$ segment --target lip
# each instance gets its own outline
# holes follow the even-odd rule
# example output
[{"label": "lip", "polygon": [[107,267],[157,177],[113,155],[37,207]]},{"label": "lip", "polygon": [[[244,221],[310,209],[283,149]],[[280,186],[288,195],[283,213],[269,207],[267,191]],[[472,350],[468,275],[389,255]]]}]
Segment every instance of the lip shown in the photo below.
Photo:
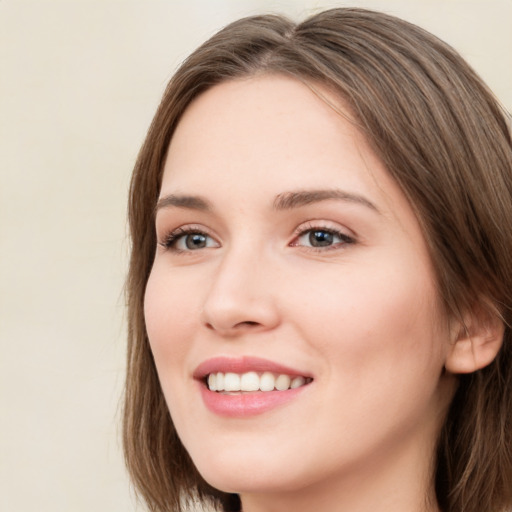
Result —
[{"label": "lip", "polygon": [[230,418],[244,418],[262,414],[289,403],[299,397],[311,384],[304,385],[298,388],[281,391],[276,390],[265,392],[258,391],[252,392],[239,392],[227,394],[210,391],[206,385],[205,378],[208,374],[216,372],[224,372],[243,373],[251,371],[262,372],[268,371],[278,374],[285,374],[293,377],[298,376],[311,377],[309,374],[265,359],[248,356],[239,358],[219,357],[206,360],[197,367],[193,375],[197,381],[202,399],[207,409],[217,415]]},{"label": "lip", "polygon": [[261,372],[267,371],[278,374],[285,374],[293,377],[300,376],[312,378],[310,374],[266,359],[249,356],[237,357],[239,358],[223,357],[218,357],[209,359],[203,362],[197,367],[193,373],[193,377],[200,380],[205,378],[209,374],[219,372],[245,373],[250,371]]}]

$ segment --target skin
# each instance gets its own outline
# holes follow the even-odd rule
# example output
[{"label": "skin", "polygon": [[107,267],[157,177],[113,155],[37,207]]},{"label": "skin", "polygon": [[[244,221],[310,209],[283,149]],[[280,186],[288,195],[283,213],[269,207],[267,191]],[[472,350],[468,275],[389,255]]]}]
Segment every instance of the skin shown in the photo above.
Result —
[{"label": "skin", "polygon": [[[432,488],[432,457],[436,438],[453,392],[454,378],[442,371],[454,340],[451,327],[440,307],[435,278],[422,233],[409,203],[352,123],[331,108],[305,85],[290,78],[265,75],[218,85],[201,95],[185,112],[172,139],[165,166],[156,226],[159,245],[146,291],[145,308],[148,335],[164,394],[179,436],[203,477],[216,488],[241,495],[244,512],[321,510],[363,512],[437,511]],[[226,418],[206,409],[193,374],[200,362],[218,357],[256,356],[289,366],[313,377],[313,381],[289,403],[261,414],[244,418]],[[295,207],[275,209],[275,200],[292,191],[335,189],[351,194],[347,197],[318,200]],[[206,247],[187,249],[185,235],[164,248],[168,235],[180,228],[205,234]],[[310,229],[339,232],[330,246],[310,247]],[[196,200],[169,205],[168,195],[198,197],[208,202],[208,210]],[[321,90],[328,99],[343,109],[340,101]]]}]

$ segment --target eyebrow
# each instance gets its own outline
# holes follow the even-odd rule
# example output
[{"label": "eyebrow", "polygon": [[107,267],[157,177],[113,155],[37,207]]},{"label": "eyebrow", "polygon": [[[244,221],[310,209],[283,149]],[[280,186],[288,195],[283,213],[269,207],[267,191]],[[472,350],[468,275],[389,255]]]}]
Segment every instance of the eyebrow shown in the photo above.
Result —
[{"label": "eyebrow", "polygon": [[182,195],[169,194],[160,198],[157,203],[155,208],[155,212],[163,208],[174,207],[204,211],[210,211],[212,208],[210,202],[200,196]]},{"label": "eyebrow", "polygon": [[[273,209],[279,211],[297,208],[318,202],[334,199],[362,205],[378,213],[380,213],[377,207],[373,203],[363,196],[338,189],[321,189],[319,190],[304,190],[285,192],[277,195],[273,203]],[[157,203],[155,208],[155,212],[163,208],[173,207],[203,211],[212,211],[212,205],[208,200],[200,196],[170,194],[160,198]]]},{"label": "eyebrow", "polygon": [[380,213],[376,205],[362,195],[357,194],[337,189],[322,189],[320,190],[308,190],[287,192],[279,194],[274,201],[273,206],[275,210],[286,210],[301,207],[313,203],[334,199],[362,205],[369,208],[375,212]]}]

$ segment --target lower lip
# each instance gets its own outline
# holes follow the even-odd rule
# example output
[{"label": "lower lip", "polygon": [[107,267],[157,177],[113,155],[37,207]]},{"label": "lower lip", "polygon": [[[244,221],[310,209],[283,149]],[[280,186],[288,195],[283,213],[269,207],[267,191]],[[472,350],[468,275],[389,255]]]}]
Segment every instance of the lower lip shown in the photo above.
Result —
[{"label": "lower lip", "polygon": [[257,392],[251,392],[231,394],[225,394],[211,391],[202,384],[200,386],[202,398],[207,408],[212,412],[218,415],[228,417],[248,417],[264,413],[288,403],[297,397],[307,386],[302,386],[298,388],[281,391]]}]

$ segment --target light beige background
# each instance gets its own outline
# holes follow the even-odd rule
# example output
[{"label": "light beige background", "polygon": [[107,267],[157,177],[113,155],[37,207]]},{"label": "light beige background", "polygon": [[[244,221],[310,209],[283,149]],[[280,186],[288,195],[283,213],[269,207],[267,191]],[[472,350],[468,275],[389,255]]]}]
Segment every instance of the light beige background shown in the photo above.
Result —
[{"label": "light beige background", "polygon": [[424,26],[454,45],[485,78],[510,111],[512,107],[512,0],[382,0],[349,2],[236,0],[44,1],[0,0],[0,460],[0,510],[7,512],[102,512],[143,510],[135,502],[123,467],[119,436],[119,408],[124,366],[124,304],[122,292],[129,243],[126,236],[125,205],[130,170],[166,82],[177,65],[193,48],[221,26],[238,17],[263,11],[281,11],[297,18],[324,7],[346,5],[372,7],[398,15]]}]

